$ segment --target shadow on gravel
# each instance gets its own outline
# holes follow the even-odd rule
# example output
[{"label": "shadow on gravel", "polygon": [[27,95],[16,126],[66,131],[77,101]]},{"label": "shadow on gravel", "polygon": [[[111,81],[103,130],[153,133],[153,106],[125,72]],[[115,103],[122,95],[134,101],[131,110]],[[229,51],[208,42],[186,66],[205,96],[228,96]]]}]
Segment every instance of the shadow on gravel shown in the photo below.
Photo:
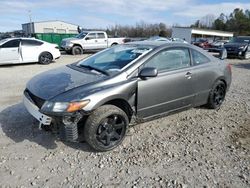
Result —
[{"label": "shadow on gravel", "polygon": [[233,65],[234,67],[246,69],[250,69],[250,63],[239,63],[241,64],[237,64]]},{"label": "shadow on gravel", "polygon": [[[56,140],[57,141],[58,140],[57,136],[51,133],[52,132],[47,132],[43,130],[39,130],[38,127],[38,121],[31,116],[26,110],[23,104],[22,103],[18,103],[18,104],[8,107],[0,112],[0,125],[2,129],[6,136],[7,136],[17,143],[22,142],[25,140],[30,140],[28,141],[36,143],[39,145],[47,149],[53,149],[57,148]],[[70,147],[88,152],[93,152],[86,143],[72,143],[64,142],[64,144]]]}]

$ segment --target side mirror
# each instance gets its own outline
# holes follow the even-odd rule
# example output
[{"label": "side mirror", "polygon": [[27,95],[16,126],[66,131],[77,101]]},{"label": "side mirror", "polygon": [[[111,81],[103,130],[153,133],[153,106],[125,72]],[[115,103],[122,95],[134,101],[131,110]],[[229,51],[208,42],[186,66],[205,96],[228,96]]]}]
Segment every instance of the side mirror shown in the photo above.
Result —
[{"label": "side mirror", "polygon": [[144,68],[140,71],[139,76],[140,78],[144,79],[148,77],[156,77],[158,74],[158,70],[156,68],[152,67],[146,67]]},{"label": "side mirror", "polygon": [[90,38],[88,37],[86,37],[85,40],[90,40]]}]

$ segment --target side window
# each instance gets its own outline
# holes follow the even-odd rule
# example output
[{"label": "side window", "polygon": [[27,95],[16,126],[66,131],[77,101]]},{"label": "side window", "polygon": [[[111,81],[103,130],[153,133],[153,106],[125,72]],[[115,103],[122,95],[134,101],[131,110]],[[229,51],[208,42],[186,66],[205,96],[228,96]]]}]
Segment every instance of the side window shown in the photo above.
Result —
[{"label": "side window", "polygon": [[97,33],[97,38],[100,39],[105,39],[105,37],[104,33]]},{"label": "side window", "polygon": [[173,48],[175,49],[171,49],[165,50],[160,52],[151,59],[144,65],[147,67],[153,67],[157,68],[159,72],[164,71],[174,70],[183,68],[191,66],[190,65],[190,57],[189,50],[186,48]]},{"label": "side window", "polygon": [[90,33],[86,36],[90,39],[96,39],[96,34],[94,33]]},{"label": "side window", "polygon": [[193,60],[194,65],[198,65],[208,63],[210,62],[210,59],[201,53],[195,50],[191,50],[192,54]]},{"label": "side window", "polygon": [[22,40],[22,45],[25,46],[39,46],[43,44],[44,43],[36,40],[24,40],[26,39]]},{"label": "side window", "polygon": [[19,47],[20,42],[21,41],[16,39],[14,40],[9,41],[2,45],[3,48],[12,48]]}]

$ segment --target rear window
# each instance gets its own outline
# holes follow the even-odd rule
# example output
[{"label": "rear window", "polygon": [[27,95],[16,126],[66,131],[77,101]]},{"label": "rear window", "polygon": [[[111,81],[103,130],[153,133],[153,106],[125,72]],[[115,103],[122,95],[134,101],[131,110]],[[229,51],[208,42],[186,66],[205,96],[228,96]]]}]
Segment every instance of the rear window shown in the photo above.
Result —
[{"label": "rear window", "polygon": [[97,33],[97,37],[98,39],[102,39],[105,38],[105,34],[103,33]]}]

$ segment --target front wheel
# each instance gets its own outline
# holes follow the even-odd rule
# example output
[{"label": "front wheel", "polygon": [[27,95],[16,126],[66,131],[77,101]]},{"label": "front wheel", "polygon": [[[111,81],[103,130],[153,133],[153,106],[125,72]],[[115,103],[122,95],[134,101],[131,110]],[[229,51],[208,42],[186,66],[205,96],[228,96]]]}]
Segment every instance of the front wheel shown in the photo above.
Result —
[{"label": "front wheel", "polygon": [[226,92],[226,86],[224,82],[222,81],[217,81],[214,85],[211,91],[210,92],[207,105],[210,109],[218,109],[222,104],[225,98]]},{"label": "front wheel", "polygon": [[74,46],[72,49],[72,54],[75,55],[82,55],[83,53],[83,49],[79,46]]},{"label": "front wheel", "polygon": [[43,65],[51,63],[53,59],[52,55],[48,52],[44,52],[40,54],[42,55],[39,56],[39,63],[41,64],[45,64]]},{"label": "front wheel", "polygon": [[113,105],[104,105],[95,110],[88,118],[85,124],[84,129],[84,137],[87,142],[94,150],[99,151],[108,151],[113,149],[119,145],[120,144],[121,144],[125,136],[127,127],[129,123],[128,117],[127,116],[125,112],[119,108]]}]

